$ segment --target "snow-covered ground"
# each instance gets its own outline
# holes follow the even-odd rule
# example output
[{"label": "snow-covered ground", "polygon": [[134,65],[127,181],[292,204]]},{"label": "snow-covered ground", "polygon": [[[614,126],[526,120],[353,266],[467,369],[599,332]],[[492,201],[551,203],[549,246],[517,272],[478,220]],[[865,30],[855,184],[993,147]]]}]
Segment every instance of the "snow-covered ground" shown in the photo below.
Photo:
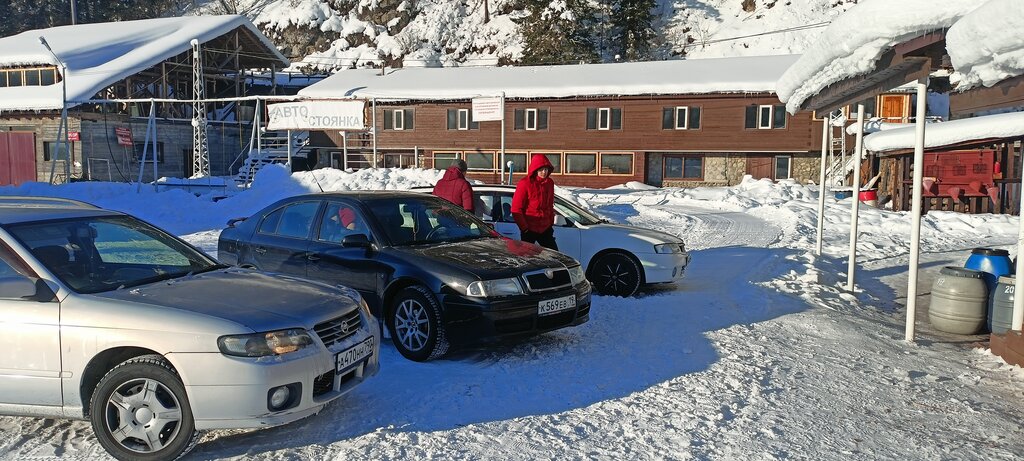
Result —
[{"label": "snow-covered ground", "polygon": [[[683,237],[694,256],[686,279],[677,286],[650,289],[634,299],[595,297],[590,322],[499,349],[468,351],[429,364],[406,361],[387,343],[382,348],[382,373],[321,413],[292,425],[257,431],[217,431],[206,434],[191,459],[923,459],[1011,459],[1024,452],[1019,413],[1024,401],[1024,371],[969,343],[979,337],[957,337],[932,332],[923,316],[918,343],[903,342],[909,216],[867,207],[860,211],[858,291],[844,291],[851,200],[826,199],[825,256],[813,255],[818,188],[792,183],[748,180],[732,188],[656,189],[633,184],[603,190],[562,189],[558,192],[613,220],[663,230]],[[276,199],[299,192],[326,190],[401,188],[432,184],[440,174],[431,170],[364,170],[352,174],[329,170],[292,174],[270,167],[259,174],[253,188],[217,201],[180,192],[135,192],[135,186],[84,182],[58,187],[36,184],[0,189],[0,194],[56,195],[81,199],[135,214],[175,232],[209,252],[215,252],[218,231],[229,217],[246,215]],[[924,218],[921,285],[926,288],[942,265],[963,263],[972,247],[1015,244],[1017,217],[931,212]],[[0,459],[92,459],[105,457],[86,422],[0,417]],[[928,305],[927,288],[919,304]]]}]

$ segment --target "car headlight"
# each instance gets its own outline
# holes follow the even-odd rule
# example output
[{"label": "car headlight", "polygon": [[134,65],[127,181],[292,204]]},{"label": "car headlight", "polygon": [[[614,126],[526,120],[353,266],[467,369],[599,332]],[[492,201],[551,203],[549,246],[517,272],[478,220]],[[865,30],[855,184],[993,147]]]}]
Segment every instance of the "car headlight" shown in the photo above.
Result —
[{"label": "car headlight", "polygon": [[275,355],[281,355],[297,351],[314,343],[311,337],[304,329],[290,329],[277,331],[244,335],[234,335],[219,337],[218,346],[221,352],[226,355],[246,357],[259,357]]},{"label": "car headlight", "polygon": [[568,268],[572,286],[580,284],[586,279],[585,274],[581,266],[578,265]]},{"label": "car headlight", "polygon": [[684,252],[684,244],[680,243],[669,243],[665,244],[658,244],[654,245],[654,249],[656,253],[666,254],[679,253]]},{"label": "car headlight", "polygon": [[506,278],[493,280],[477,281],[470,283],[467,287],[467,295],[475,297],[490,297],[516,295],[524,293],[522,286],[517,278]]}]

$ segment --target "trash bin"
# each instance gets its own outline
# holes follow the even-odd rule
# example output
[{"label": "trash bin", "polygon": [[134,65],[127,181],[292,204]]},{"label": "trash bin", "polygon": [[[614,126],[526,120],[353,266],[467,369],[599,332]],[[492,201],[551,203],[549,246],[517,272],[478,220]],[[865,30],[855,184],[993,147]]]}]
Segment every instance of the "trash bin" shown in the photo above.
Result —
[{"label": "trash bin", "polygon": [[853,194],[851,188],[833,188],[832,191],[836,199],[839,200],[845,199],[851,197]]},{"label": "trash bin", "polygon": [[877,206],[878,201],[877,190],[875,189],[869,189],[860,191],[859,196],[859,201],[870,206]]},{"label": "trash bin", "polygon": [[1012,324],[1013,304],[1014,300],[1015,280],[1015,276],[1000,276],[996,288],[990,296],[988,315],[988,327],[991,332],[997,334],[1002,334],[1011,328]]},{"label": "trash bin", "polygon": [[1007,250],[987,248],[974,248],[964,266],[965,268],[972,269],[984,272],[984,280],[990,292],[994,290],[1000,276],[1011,274],[1013,273],[1012,263]]},{"label": "trash bin", "polygon": [[988,292],[981,271],[951,266],[945,266],[933,283],[931,294],[931,300],[928,313],[930,322],[936,330],[957,334],[968,335],[979,333],[985,326],[987,317],[987,304]]}]

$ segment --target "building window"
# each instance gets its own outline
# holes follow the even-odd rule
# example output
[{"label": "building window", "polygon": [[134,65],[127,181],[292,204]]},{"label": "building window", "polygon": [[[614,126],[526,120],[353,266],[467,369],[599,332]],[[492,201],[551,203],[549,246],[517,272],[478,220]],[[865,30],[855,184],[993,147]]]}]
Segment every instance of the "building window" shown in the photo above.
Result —
[{"label": "building window", "polygon": [[473,152],[467,152],[465,155],[465,160],[467,163],[468,170],[491,171],[495,170],[495,153]]},{"label": "building window", "polygon": [[586,128],[589,130],[622,130],[622,112],[621,108],[588,108],[586,118]]},{"label": "building window", "polygon": [[566,161],[566,173],[571,174],[597,174],[597,153],[565,153]]},{"label": "building window", "polygon": [[696,129],[700,129],[700,120],[701,108],[697,106],[679,106],[675,107],[664,107],[662,117],[662,129],[669,130],[673,129],[677,130]]},{"label": "building window", "polygon": [[5,69],[0,71],[0,87],[37,86],[46,86],[55,84],[58,81],[57,76],[57,71],[55,67],[43,67],[41,68]]},{"label": "building window", "polygon": [[548,109],[528,108],[530,109],[515,109],[514,114],[514,130],[546,130],[548,127]]},{"label": "building window", "polygon": [[[562,155],[559,153],[545,153],[541,155],[544,155],[552,165],[553,169],[552,174],[558,174],[562,173]],[[539,153],[534,155],[540,155]]]},{"label": "building window", "polygon": [[511,161],[513,163],[512,170],[515,173],[525,173],[528,167],[527,160],[527,153],[509,153],[505,152],[505,161],[502,165],[502,167],[507,173],[508,169],[507,163]]},{"label": "building window", "polygon": [[783,179],[787,179],[791,178],[791,170],[792,156],[775,156],[775,180]]},{"label": "building window", "polygon": [[634,154],[630,153],[602,153],[600,157],[601,167],[600,171],[602,175],[633,175]]},{"label": "building window", "polygon": [[152,143],[140,142],[133,142],[133,148],[134,156],[136,162],[141,162],[142,160],[144,150],[148,143],[148,150],[146,150],[146,163],[152,163],[155,157],[157,163],[164,163],[164,151],[162,142],[157,142],[156,147],[156,155],[154,156],[152,145]]},{"label": "building window", "polygon": [[447,109],[447,130],[475,130],[479,129],[479,122],[472,121],[472,115],[470,109]]},{"label": "building window", "polygon": [[750,129],[782,129],[786,128],[786,124],[787,116],[784,105],[751,105],[746,107],[745,118],[745,128]]},{"label": "building window", "polygon": [[[43,141],[44,153],[44,161],[59,160],[63,160],[67,159],[67,153],[70,149],[71,145],[56,141]],[[60,146],[61,151],[58,151],[58,146]]]},{"label": "building window", "polygon": [[703,180],[703,156],[677,155],[667,155],[664,158],[663,175],[663,179]]},{"label": "building window", "polygon": [[398,131],[405,130],[412,130],[414,127],[414,109],[384,109],[384,130],[394,130]]},{"label": "building window", "polygon": [[444,170],[451,166],[453,161],[459,158],[459,153],[453,152],[434,152],[432,160],[432,168],[442,170]]}]

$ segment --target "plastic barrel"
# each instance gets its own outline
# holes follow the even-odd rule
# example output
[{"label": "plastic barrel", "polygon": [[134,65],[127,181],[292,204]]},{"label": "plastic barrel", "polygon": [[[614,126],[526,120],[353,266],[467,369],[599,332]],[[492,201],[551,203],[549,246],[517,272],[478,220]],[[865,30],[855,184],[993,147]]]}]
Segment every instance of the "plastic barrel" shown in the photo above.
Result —
[{"label": "plastic barrel", "polygon": [[965,268],[972,269],[984,272],[984,279],[989,291],[994,290],[1000,276],[1013,274],[1013,267],[1008,251],[1000,249],[984,248],[974,248],[964,266]]},{"label": "plastic barrel", "polygon": [[988,314],[988,327],[991,332],[997,334],[1003,334],[1011,328],[1015,285],[1015,276],[1003,276],[999,278],[995,289],[991,296]]},{"label": "plastic barrel", "polygon": [[859,192],[859,201],[868,205],[873,206],[877,206],[878,198],[876,189],[867,189]]},{"label": "plastic barrel", "polygon": [[950,266],[946,266],[941,270],[932,287],[929,311],[929,321],[936,330],[965,335],[976,334],[984,328],[987,320],[987,304],[988,292],[981,271]]}]

